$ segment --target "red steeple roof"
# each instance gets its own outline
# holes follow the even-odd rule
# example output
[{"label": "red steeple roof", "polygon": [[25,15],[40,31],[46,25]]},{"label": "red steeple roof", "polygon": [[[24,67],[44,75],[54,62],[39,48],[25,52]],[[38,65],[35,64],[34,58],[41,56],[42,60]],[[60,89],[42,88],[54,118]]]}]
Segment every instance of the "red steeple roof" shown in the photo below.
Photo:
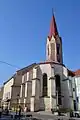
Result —
[{"label": "red steeple roof", "polygon": [[58,36],[58,32],[56,23],[54,15],[53,14],[50,26],[50,29],[49,36],[47,37],[51,38],[53,34],[54,38],[57,34]]}]

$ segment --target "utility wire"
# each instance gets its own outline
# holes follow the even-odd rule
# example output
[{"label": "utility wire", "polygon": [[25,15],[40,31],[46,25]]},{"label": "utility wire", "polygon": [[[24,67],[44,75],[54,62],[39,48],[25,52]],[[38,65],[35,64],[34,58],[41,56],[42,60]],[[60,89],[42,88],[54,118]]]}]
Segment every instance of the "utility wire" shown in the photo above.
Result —
[{"label": "utility wire", "polygon": [[18,69],[19,69],[21,68],[15,65],[13,65],[4,61],[0,61],[0,63],[6,64],[12,67],[14,67]]}]

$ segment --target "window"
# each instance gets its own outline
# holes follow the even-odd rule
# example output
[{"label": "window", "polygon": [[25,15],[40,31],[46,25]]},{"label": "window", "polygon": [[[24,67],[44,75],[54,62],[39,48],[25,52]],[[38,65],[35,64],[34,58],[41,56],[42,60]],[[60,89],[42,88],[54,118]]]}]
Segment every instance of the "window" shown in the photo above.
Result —
[{"label": "window", "polygon": [[75,88],[73,88],[73,91],[75,91]]},{"label": "window", "polygon": [[57,61],[60,62],[60,44],[57,44]]},{"label": "window", "polygon": [[77,110],[76,105],[76,100],[73,101],[74,105],[74,110],[76,111]]},{"label": "window", "polygon": [[43,97],[47,96],[47,74],[45,72],[43,75]]},{"label": "window", "polygon": [[60,45],[61,44],[57,44],[57,55],[59,55]]},{"label": "window", "polygon": [[62,105],[61,96],[61,89],[60,76],[59,75],[55,75],[56,88],[56,94],[57,92],[56,96],[57,102],[58,105]]},{"label": "window", "polygon": [[49,44],[48,46],[48,57],[49,55]]},{"label": "window", "polygon": [[60,55],[57,55],[57,59],[59,63],[60,61]]},{"label": "window", "polygon": [[76,97],[77,102],[79,103],[79,97]]}]

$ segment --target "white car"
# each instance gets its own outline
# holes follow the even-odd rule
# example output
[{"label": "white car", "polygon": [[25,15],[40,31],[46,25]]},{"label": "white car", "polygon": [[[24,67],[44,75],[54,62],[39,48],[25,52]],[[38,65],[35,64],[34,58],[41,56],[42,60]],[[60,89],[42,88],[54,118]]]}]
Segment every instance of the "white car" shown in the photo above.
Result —
[{"label": "white car", "polygon": [[78,111],[73,111],[73,117],[80,117],[80,112]]}]

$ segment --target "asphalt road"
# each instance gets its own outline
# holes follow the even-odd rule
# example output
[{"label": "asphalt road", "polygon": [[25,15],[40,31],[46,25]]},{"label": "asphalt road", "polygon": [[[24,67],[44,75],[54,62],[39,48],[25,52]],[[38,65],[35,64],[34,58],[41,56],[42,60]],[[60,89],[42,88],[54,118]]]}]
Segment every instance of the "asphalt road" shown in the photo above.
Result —
[{"label": "asphalt road", "polygon": [[[70,120],[68,119],[80,120],[80,118],[70,118],[66,116],[55,116],[52,114],[53,115],[49,114],[51,115],[47,114],[46,115],[38,113],[33,113],[32,116],[32,118],[37,118],[39,120]],[[9,116],[2,116],[2,118],[0,118],[0,120],[14,120]],[[30,118],[26,119],[28,118],[24,119],[25,120],[32,120]],[[16,119],[15,118],[15,120],[16,120]],[[18,119],[17,118],[17,120],[18,120]],[[22,119],[21,118],[21,120],[22,120]]]},{"label": "asphalt road", "polygon": [[[32,119],[33,118],[37,118],[39,120],[56,120],[60,119],[60,120],[64,119],[62,120],[66,119],[64,120],[69,120],[69,118],[67,119],[61,117],[55,116],[56,117],[52,116],[46,115],[41,115],[37,114],[39,115],[33,115]],[[0,120],[12,120],[12,118],[7,116],[3,116],[5,117],[0,118]],[[26,119],[28,118],[24,119],[25,120],[32,120],[30,118]],[[16,119],[15,118],[15,120],[16,120]]]},{"label": "asphalt road", "polygon": [[48,115],[44,115],[37,114],[33,115],[33,116],[39,119],[46,120],[59,120],[57,119],[64,120],[69,120],[69,117],[64,116],[60,116]]},{"label": "asphalt road", "polygon": [[7,116],[2,116],[0,119],[1,120],[12,120],[11,117]]}]

